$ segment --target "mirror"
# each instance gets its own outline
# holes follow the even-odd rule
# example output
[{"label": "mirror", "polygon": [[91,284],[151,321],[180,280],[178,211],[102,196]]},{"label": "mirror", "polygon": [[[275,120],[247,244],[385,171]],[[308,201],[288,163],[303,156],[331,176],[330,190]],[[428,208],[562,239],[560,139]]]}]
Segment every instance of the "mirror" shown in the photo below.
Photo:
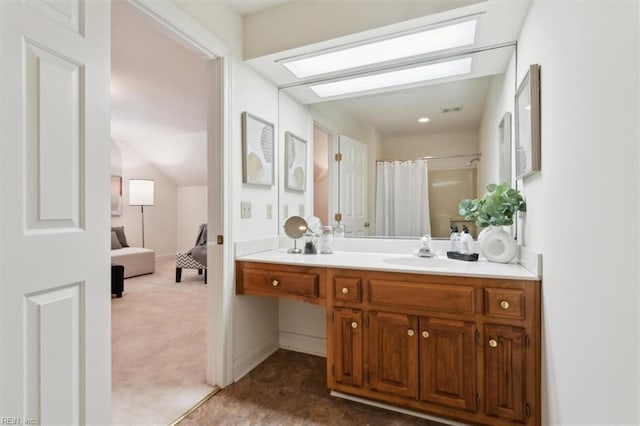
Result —
[{"label": "mirror", "polygon": [[288,253],[300,253],[303,251],[297,247],[297,239],[298,239],[304,236],[308,229],[308,225],[304,218],[297,216],[290,216],[285,222],[283,227],[286,235],[294,240],[294,248],[288,250]]},{"label": "mirror", "polygon": [[[513,162],[505,143],[511,144],[510,126],[502,118],[513,111],[513,97],[515,86],[515,45],[502,46],[462,55],[473,59],[472,72],[463,76],[451,77],[395,90],[347,97],[308,104],[314,125],[310,151],[313,156],[314,170],[309,175],[313,196],[313,215],[320,217],[323,224],[336,225],[335,213],[346,228],[346,236],[419,237],[427,233],[436,238],[449,238],[451,225],[466,226],[475,238],[477,231],[473,222],[464,220],[457,212],[458,202],[464,198],[475,198],[482,194],[487,184],[506,178],[511,182]],[[305,85],[281,89],[281,98],[304,98]],[[342,154],[339,163],[333,159],[336,153]]]}]

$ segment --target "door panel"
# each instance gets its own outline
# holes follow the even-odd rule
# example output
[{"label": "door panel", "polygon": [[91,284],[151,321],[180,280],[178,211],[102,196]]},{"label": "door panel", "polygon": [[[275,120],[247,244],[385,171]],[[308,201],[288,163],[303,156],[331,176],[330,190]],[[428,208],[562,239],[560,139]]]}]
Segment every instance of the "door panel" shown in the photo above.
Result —
[{"label": "door panel", "polygon": [[369,348],[369,361],[370,375],[369,388],[407,397],[418,398],[418,344],[417,340],[418,322],[417,317],[400,314],[381,312],[370,312]]},{"label": "door panel", "polygon": [[526,385],[524,375],[526,364],[525,340],[526,334],[525,329],[516,327],[493,325],[485,325],[485,370],[486,392],[486,413],[492,415],[520,422],[524,421]]},{"label": "door panel", "polygon": [[335,308],[334,330],[335,342],[334,350],[335,374],[336,382],[361,387],[363,384],[363,340],[362,336],[363,322],[363,318],[362,311],[358,310]]},{"label": "door panel", "polygon": [[340,151],[342,154],[342,160],[340,164],[340,212],[342,215],[342,222],[345,226],[345,231],[347,235],[365,235],[365,222],[367,218],[367,160],[368,152],[367,145],[363,143],[340,134]]},{"label": "door panel", "polygon": [[39,424],[108,424],[110,420],[110,350],[109,219],[109,104],[110,2],[50,1],[0,2],[0,51],[3,59],[0,63],[0,184],[3,197],[0,206],[0,271],[0,414],[32,420]]},{"label": "door panel", "polygon": [[475,411],[476,377],[476,367],[474,334],[475,328],[474,323],[461,321],[436,319],[432,318],[420,318],[420,348],[421,400],[437,403],[457,408]]}]

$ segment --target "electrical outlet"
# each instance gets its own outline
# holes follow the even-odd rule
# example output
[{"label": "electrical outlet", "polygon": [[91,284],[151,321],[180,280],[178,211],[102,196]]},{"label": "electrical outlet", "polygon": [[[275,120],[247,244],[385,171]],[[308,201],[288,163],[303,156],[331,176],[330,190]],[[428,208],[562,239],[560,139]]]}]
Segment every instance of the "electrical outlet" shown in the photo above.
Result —
[{"label": "electrical outlet", "polygon": [[299,216],[304,217],[305,215],[305,208],[304,204],[300,204],[299,207]]},{"label": "electrical outlet", "polygon": [[267,204],[266,207],[266,219],[268,220],[272,219],[272,204]]},{"label": "electrical outlet", "polygon": [[251,203],[249,202],[241,202],[241,219],[246,219],[251,218]]},{"label": "electrical outlet", "polygon": [[288,206],[287,204],[283,204],[283,216],[285,219],[289,217]]}]

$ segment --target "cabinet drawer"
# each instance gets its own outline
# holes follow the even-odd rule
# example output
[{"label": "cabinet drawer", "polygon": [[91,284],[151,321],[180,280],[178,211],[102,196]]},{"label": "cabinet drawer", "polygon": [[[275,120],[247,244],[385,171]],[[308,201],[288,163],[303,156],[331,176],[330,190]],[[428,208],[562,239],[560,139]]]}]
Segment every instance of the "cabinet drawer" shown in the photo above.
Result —
[{"label": "cabinet drawer", "polygon": [[361,302],[361,281],[359,278],[343,277],[334,277],[334,296],[335,300],[339,301],[350,302]]},{"label": "cabinet drawer", "polygon": [[315,274],[287,272],[274,270],[260,270],[247,268],[243,270],[243,286],[245,290],[251,290],[266,294],[279,295],[289,295],[309,297],[319,297],[319,276]]},{"label": "cabinet drawer", "polygon": [[525,317],[525,298],[523,290],[494,288],[485,288],[485,312],[487,316],[490,316],[503,318],[524,319]]},{"label": "cabinet drawer", "polygon": [[371,304],[425,309],[434,311],[467,314],[475,313],[474,292],[474,287],[433,284],[411,283],[399,281],[377,280],[369,280],[369,300]]}]

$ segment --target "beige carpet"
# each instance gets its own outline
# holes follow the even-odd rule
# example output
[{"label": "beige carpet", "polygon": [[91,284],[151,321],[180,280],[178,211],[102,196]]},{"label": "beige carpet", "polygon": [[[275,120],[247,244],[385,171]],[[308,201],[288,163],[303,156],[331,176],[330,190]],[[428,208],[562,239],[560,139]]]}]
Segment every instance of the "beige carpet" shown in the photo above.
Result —
[{"label": "beige carpet", "polygon": [[195,270],[183,270],[182,283],[175,284],[175,261],[158,261],[156,273],[148,275],[125,279],[123,298],[112,298],[112,409],[114,425],[168,425],[214,389],[205,383],[205,365],[206,287],[203,283],[203,276],[199,276]]}]

